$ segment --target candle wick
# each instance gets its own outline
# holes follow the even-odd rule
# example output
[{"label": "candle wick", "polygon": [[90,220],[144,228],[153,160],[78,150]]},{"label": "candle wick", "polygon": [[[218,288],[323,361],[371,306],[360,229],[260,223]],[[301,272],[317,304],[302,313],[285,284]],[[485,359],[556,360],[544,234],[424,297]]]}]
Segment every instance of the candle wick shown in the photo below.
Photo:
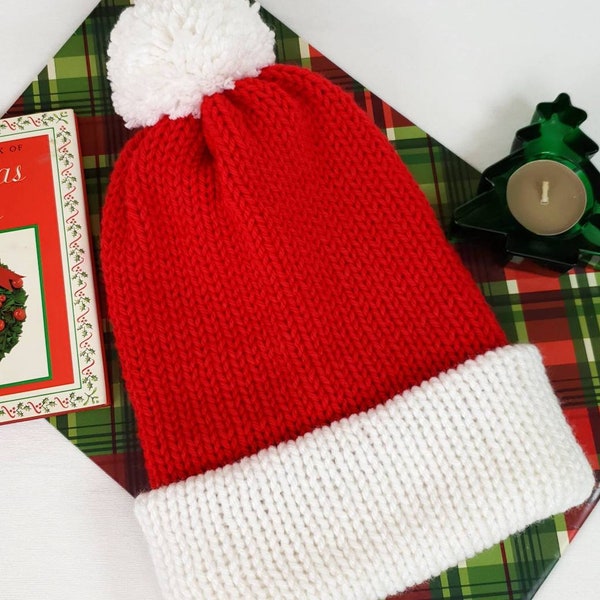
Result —
[{"label": "candle wick", "polygon": [[548,205],[550,201],[549,198],[549,192],[550,182],[546,180],[545,179],[542,183],[542,194],[540,202],[541,205]]}]

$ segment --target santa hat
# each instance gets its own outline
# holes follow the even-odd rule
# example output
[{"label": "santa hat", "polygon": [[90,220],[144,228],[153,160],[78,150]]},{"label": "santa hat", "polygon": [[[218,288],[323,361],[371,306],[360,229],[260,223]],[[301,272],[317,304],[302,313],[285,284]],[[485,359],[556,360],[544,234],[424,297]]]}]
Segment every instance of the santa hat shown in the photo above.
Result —
[{"label": "santa hat", "polygon": [[143,126],[127,144],[114,168],[103,214],[101,251],[109,310],[127,389],[134,407],[152,490],[137,497],[136,510],[150,546],[166,599],[180,599],[377,600],[428,579],[536,521],[583,502],[593,487],[593,474],[562,413],[535,346],[509,345],[490,308],[442,233],[424,195],[385,138],[347,94],[308,70],[274,64],[273,35],[247,0],[140,0],[123,13],[111,36],[109,69],[115,107],[130,127]]}]

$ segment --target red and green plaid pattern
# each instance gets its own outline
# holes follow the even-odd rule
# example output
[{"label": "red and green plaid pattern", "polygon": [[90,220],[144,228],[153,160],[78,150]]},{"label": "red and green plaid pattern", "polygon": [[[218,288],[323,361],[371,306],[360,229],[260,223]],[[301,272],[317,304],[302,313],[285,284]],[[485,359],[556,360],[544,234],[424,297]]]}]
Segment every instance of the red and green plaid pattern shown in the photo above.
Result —
[{"label": "red and green plaid pattern", "polygon": [[[501,248],[460,240],[450,226],[453,207],[473,197],[479,174],[355,81],[274,18],[263,12],[264,18],[276,32],[278,61],[316,70],[351,94],[389,139],[424,190],[437,215],[479,284],[511,340],[539,344],[566,414],[595,469],[599,470],[600,434],[600,379],[598,363],[600,356],[600,272],[581,267],[561,276],[531,266],[505,261]],[[103,197],[114,160],[129,135],[112,109],[104,65],[109,34],[127,0],[104,0],[9,111],[9,116],[72,107],[78,115],[94,245],[97,256],[100,215]],[[406,600],[461,599],[517,600],[530,599],[598,498],[581,508],[538,524],[434,579],[394,598]],[[146,487],[146,480],[135,432],[134,416],[127,399],[109,324],[104,320],[108,373],[114,405],[110,407],[52,418],[50,422],[133,494]],[[106,315],[103,289],[100,282],[101,312]]]}]

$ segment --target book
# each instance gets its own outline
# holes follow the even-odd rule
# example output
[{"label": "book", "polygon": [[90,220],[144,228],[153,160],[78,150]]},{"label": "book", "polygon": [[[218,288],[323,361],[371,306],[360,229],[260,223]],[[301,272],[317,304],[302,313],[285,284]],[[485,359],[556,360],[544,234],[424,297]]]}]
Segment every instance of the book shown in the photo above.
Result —
[{"label": "book", "polygon": [[0,119],[0,424],[106,405],[109,401],[105,371],[101,322],[99,314],[85,188],[75,114],[72,109]]}]

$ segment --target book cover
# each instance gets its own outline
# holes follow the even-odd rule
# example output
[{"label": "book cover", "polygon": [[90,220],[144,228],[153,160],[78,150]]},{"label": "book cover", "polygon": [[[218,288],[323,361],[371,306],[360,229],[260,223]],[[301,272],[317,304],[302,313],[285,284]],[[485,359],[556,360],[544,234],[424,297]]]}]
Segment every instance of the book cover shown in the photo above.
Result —
[{"label": "book cover", "polygon": [[85,195],[75,114],[71,109],[11,118],[0,119],[0,423],[10,422],[106,405],[108,398],[103,355],[101,323],[99,317]]}]

